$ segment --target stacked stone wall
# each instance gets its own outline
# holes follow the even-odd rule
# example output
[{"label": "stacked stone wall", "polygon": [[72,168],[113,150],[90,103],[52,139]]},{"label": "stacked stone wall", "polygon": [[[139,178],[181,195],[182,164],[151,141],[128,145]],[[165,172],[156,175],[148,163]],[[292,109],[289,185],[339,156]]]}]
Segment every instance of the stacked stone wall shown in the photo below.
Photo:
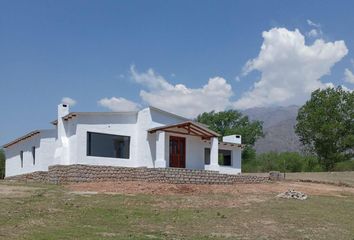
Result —
[{"label": "stacked stone wall", "polygon": [[121,181],[140,181],[166,183],[181,184],[224,184],[247,183],[260,183],[269,181],[269,177],[265,177],[244,175],[237,175],[221,174],[215,171],[172,168],[147,168],[143,167],[135,168],[122,167],[104,166],[82,165],[53,165],[55,166],[50,166],[48,172],[35,172],[30,174],[26,174],[8,178],[8,179],[29,180],[53,183],[57,184],[81,182]]}]

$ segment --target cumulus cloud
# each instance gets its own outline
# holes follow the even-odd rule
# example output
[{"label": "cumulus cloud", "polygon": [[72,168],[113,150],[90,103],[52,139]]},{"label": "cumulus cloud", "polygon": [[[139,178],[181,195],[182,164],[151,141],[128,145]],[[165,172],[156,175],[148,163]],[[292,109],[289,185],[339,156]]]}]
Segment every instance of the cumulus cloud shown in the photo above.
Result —
[{"label": "cumulus cloud", "polygon": [[233,94],[231,86],[223,78],[219,77],[210,78],[207,84],[206,84],[200,88],[189,88],[182,84],[171,85],[164,77],[156,73],[153,69],[149,69],[145,72],[138,72],[133,65],[131,68],[131,76],[134,81],[143,85],[148,89],[146,90],[140,90],[140,96],[144,102],[150,105],[188,117],[194,117],[200,113],[214,110],[219,111],[225,110],[226,107],[231,105],[229,99]]},{"label": "cumulus cloud", "polygon": [[113,111],[121,112],[138,111],[140,107],[139,104],[121,97],[117,98],[115,97],[111,97],[113,98],[104,98],[98,101],[98,104],[109,109]]},{"label": "cumulus cloud", "polygon": [[307,24],[311,27],[313,28],[308,32],[307,31],[307,36],[313,38],[322,37],[323,34],[321,25],[318,23],[316,23],[308,19],[307,20]]},{"label": "cumulus cloud", "polygon": [[70,106],[74,106],[77,102],[77,101],[69,97],[63,97],[61,102],[64,104],[66,104]]},{"label": "cumulus cloud", "polygon": [[320,81],[321,77],[330,73],[331,68],[347,54],[348,50],[344,41],[326,42],[322,39],[318,39],[311,45],[306,45],[304,37],[299,30],[291,31],[284,28],[273,28],[262,33],[264,39],[258,56],[254,59],[248,61],[244,68],[244,76],[253,71],[260,71],[261,77],[253,86],[249,91],[245,92],[239,100],[234,103],[234,107],[242,109],[251,107],[275,105],[302,104],[310,95],[311,92],[316,89],[333,86],[333,83],[324,83]]},{"label": "cumulus cloud", "polygon": [[315,38],[319,36],[320,35],[318,31],[315,29],[313,29],[308,32],[308,36],[311,37]]},{"label": "cumulus cloud", "polygon": [[354,75],[347,67],[344,72],[345,78],[345,80],[346,82],[354,84]]}]

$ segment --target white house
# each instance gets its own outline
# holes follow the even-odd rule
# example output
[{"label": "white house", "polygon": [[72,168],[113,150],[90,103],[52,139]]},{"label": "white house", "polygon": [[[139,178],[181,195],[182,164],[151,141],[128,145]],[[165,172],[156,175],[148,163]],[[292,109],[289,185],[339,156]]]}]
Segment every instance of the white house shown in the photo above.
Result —
[{"label": "white house", "polygon": [[38,171],[47,171],[49,166],[58,164],[63,165],[79,164],[133,167],[164,168],[168,167],[213,170],[223,173],[237,174],[241,172],[241,136],[237,135],[223,137],[223,142],[218,141],[219,134],[209,129],[204,125],[151,106],[140,111],[128,112],[69,112],[69,106],[61,103],[58,107],[58,119],[52,122],[55,128],[48,130],[37,130],[23,136],[3,146],[6,154],[6,177]]}]

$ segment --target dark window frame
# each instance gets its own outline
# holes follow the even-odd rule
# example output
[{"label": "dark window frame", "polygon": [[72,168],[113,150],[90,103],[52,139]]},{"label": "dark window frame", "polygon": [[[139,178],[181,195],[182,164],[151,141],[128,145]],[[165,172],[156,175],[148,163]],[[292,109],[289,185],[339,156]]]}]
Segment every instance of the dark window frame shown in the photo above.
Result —
[{"label": "dark window frame", "polygon": [[[218,149],[218,162],[220,166],[232,166],[232,150],[224,149]],[[230,152],[230,164],[222,164],[221,162],[222,160],[220,156],[222,153],[222,151],[226,151]],[[204,149],[204,164],[206,165],[210,165],[210,153],[211,149],[207,147],[205,148]]]},{"label": "dark window frame", "polygon": [[22,150],[21,149],[20,154],[21,168],[23,168],[23,157],[24,151]]},{"label": "dark window frame", "polygon": [[33,165],[37,164],[36,163],[36,147],[34,146],[32,146],[31,151],[32,155]]},{"label": "dark window frame", "polygon": [[[93,132],[87,131],[86,153],[86,156],[95,157],[113,158],[120,159],[130,159],[130,152],[131,136],[120,135],[105,133],[97,132]],[[92,145],[91,147],[93,135],[97,135],[114,137],[121,138],[128,138],[127,142],[128,142],[126,147],[129,148],[125,151],[127,155],[126,156],[103,156],[96,154],[95,155],[92,151]],[[117,151],[117,155],[119,154],[119,151]]]}]

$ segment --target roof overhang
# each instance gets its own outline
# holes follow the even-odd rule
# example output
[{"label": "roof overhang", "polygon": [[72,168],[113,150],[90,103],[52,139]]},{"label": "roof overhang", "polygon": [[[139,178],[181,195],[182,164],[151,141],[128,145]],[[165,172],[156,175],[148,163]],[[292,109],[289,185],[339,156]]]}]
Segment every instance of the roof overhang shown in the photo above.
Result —
[{"label": "roof overhang", "polygon": [[[137,111],[127,111],[125,112],[72,112],[62,117],[63,120],[66,121],[70,120],[80,115],[93,116],[109,116],[114,115],[131,114],[137,114]],[[52,125],[56,125],[58,124],[58,120],[55,120],[51,122]]]},{"label": "roof overhang", "polygon": [[[218,143],[221,148],[221,150],[223,146],[228,147],[237,147],[243,149],[247,146],[245,144],[233,143],[229,142],[225,142],[219,141]],[[204,140],[204,142],[211,144],[210,141],[208,141]]]},{"label": "roof overhang", "polygon": [[34,131],[33,131],[27,134],[12,141],[2,146],[3,148],[7,148],[18,143],[19,142],[23,141],[32,137],[38,134],[40,134],[41,131],[40,130],[36,130]]},{"label": "roof overhang", "polygon": [[186,121],[181,123],[176,124],[168,125],[163,126],[149,129],[148,132],[150,133],[154,133],[158,131],[162,131],[167,132],[178,134],[195,136],[200,137],[203,139],[209,139],[213,137],[220,137],[220,134],[219,134],[215,132],[196,122],[190,121]]}]

